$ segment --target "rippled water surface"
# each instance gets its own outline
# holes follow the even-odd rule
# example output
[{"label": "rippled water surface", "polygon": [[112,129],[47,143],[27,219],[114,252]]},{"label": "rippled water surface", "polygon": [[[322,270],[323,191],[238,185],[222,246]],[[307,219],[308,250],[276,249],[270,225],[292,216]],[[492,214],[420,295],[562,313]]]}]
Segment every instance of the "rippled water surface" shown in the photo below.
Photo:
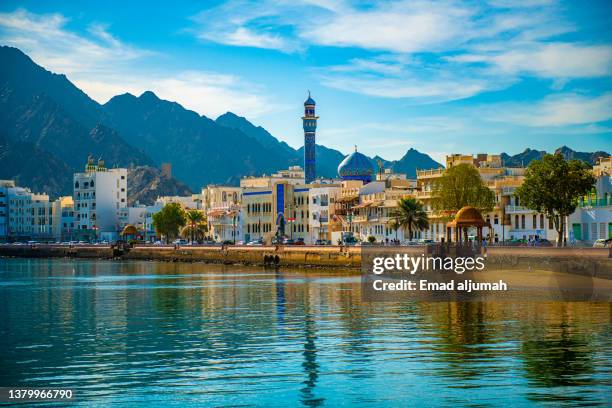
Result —
[{"label": "rippled water surface", "polygon": [[362,303],[358,275],[318,270],[268,270],[235,266],[141,262],[0,259],[0,386],[60,387],[73,388],[79,403],[139,405],[246,406],[451,406],[610,405],[612,392],[611,303]]}]

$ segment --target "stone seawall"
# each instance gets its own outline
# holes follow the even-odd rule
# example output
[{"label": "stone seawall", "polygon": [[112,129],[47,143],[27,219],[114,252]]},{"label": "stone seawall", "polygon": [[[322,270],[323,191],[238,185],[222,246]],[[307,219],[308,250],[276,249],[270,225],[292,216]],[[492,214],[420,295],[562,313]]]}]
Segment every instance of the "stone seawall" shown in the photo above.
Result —
[{"label": "stone seawall", "polygon": [[337,246],[321,247],[298,246],[294,247],[277,247],[271,246],[249,247],[244,246],[210,247],[181,247],[176,249],[171,247],[142,247],[136,246],[123,256],[124,259],[168,260],[173,261],[199,261],[230,264],[237,263],[253,265],[304,266],[359,268],[361,264],[361,250],[355,247],[342,248]]},{"label": "stone seawall", "polygon": [[121,255],[119,251],[107,246],[82,246],[74,247],[55,245],[0,245],[0,256],[9,257],[40,258],[79,258],[102,259],[111,259]]},{"label": "stone seawall", "polygon": [[[171,246],[137,246],[126,251],[102,246],[77,246],[71,247],[56,245],[0,245],[0,256],[16,257],[47,258],[59,257],[167,261],[259,265],[332,267],[357,269],[361,267],[362,247],[316,246],[252,246],[184,246],[176,248]],[[540,248],[518,247],[490,247],[486,249],[487,267],[503,269],[549,270],[563,272],[569,272],[612,279],[612,248]],[[436,253],[436,247],[384,247],[386,251],[406,253],[416,256],[423,254],[430,255]]]}]

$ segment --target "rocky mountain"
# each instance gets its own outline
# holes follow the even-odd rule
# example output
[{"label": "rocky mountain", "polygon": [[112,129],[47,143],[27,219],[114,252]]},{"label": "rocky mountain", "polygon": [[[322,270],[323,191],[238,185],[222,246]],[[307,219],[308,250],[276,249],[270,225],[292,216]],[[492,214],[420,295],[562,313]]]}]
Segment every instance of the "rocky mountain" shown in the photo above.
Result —
[{"label": "rocky mountain", "polygon": [[130,94],[124,94],[113,98],[104,105],[111,126],[118,130],[125,140],[133,145],[142,146],[143,150],[158,163],[164,161],[171,162],[176,176],[194,189],[209,183],[225,183],[233,177],[272,172],[287,165],[287,158],[273,153],[255,139],[246,135],[238,129],[225,127],[206,117],[184,108],[179,104],[159,99],[153,92],[146,92],[138,97]]},{"label": "rocky mountain", "polygon": [[416,178],[416,169],[433,169],[443,167],[443,165],[434,160],[428,155],[420,152],[412,148],[411,147],[400,160],[396,161],[390,162],[390,167],[394,172],[407,174],[409,178]]},{"label": "rocky mountain", "polygon": [[131,146],[113,130],[102,125],[104,115],[100,106],[76,87],[62,75],[54,74],[37,65],[27,56],[14,48],[0,46],[0,58],[3,62],[0,66],[0,128],[5,131],[5,137],[10,140],[30,143],[36,147],[49,153],[65,163],[71,169],[80,169],[89,154],[104,158],[107,162],[121,166],[140,165],[150,165],[154,163],[141,151]]},{"label": "rocky mountain", "polygon": [[[505,153],[500,153],[504,164],[509,167],[519,167],[528,166],[531,161],[542,158],[547,152],[542,150],[536,150],[528,148],[522,152],[512,156]],[[602,157],[606,157],[610,155],[609,153],[603,151],[591,152],[577,152],[566,146],[562,146],[554,151],[554,153],[561,153],[567,160],[574,159],[582,160],[591,165],[595,164],[598,158]]]},{"label": "rocky mountain", "polygon": [[10,140],[0,133],[0,179],[13,179],[18,185],[30,187],[33,192],[47,193],[57,196],[71,191],[72,185],[72,175],[70,167],[64,162],[47,152],[28,142]]},{"label": "rocky mountain", "polygon": [[[0,47],[0,129],[3,133],[1,149],[7,160],[3,162],[3,173],[7,177],[18,179],[21,184],[46,191],[53,195],[71,194],[72,173],[81,170],[88,155],[104,158],[108,165],[132,168],[134,177],[138,177],[132,189],[131,200],[145,201],[157,195],[185,193],[188,189],[197,190],[207,183],[224,183],[237,184],[241,176],[275,172],[290,165],[303,165],[303,148],[295,149],[276,138],[263,128],[253,124],[244,118],[229,112],[213,120],[186,109],[179,104],[161,99],[149,91],[139,96],[128,94],[118,95],[105,104],[100,105],[75,86],[63,75],[52,73],[37,65],[26,55],[17,49],[9,47]],[[337,167],[345,155],[338,151],[318,144],[316,153],[318,163],[317,170],[318,176],[333,177],[337,175]],[[401,160],[394,162],[384,161],[385,165],[413,176],[415,167],[429,167],[428,156],[411,149]],[[178,181],[160,180],[157,168],[163,162],[171,162]],[[11,162],[11,167],[7,171],[4,163]],[[438,167],[434,161],[431,166]]]},{"label": "rocky mountain", "polygon": [[590,165],[594,165],[600,157],[609,157],[610,153],[604,151],[588,152],[577,152],[566,146],[563,146],[555,150],[555,153],[559,153],[563,155],[566,160],[576,159],[581,160],[590,164]]},{"label": "rocky mountain", "polygon": [[140,166],[128,169],[128,205],[133,205],[137,202],[140,204],[151,205],[157,197],[161,196],[176,195],[183,196],[191,194],[192,190],[188,186],[172,177],[167,177],[163,175],[159,169],[147,166]]}]

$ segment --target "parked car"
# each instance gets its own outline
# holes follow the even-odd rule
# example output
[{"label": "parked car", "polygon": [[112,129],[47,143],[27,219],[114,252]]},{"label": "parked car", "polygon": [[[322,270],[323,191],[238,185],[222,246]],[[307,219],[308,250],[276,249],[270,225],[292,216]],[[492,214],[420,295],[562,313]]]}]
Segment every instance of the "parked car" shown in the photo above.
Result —
[{"label": "parked car", "polygon": [[285,245],[294,245],[295,243],[295,241],[294,240],[289,238],[285,238],[284,240],[283,238],[282,244]]},{"label": "parked car", "polygon": [[315,241],[315,245],[331,245],[331,241],[319,239]]},{"label": "parked car", "polygon": [[253,240],[247,243],[246,245],[249,246],[262,246],[263,244],[263,239],[256,239],[258,240]]},{"label": "parked car", "polygon": [[187,245],[188,243],[188,241],[184,239],[177,239],[172,243],[175,245]]},{"label": "parked car", "polygon": [[294,245],[305,245],[304,239],[303,238],[299,238],[295,241]]},{"label": "parked car", "polygon": [[612,247],[612,238],[608,239],[600,239],[596,240],[593,244],[593,248],[607,248]]},{"label": "parked car", "polygon": [[534,242],[534,246],[543,247],[552,247],[553,245],[554,244],[547,239],[540,239]]}]

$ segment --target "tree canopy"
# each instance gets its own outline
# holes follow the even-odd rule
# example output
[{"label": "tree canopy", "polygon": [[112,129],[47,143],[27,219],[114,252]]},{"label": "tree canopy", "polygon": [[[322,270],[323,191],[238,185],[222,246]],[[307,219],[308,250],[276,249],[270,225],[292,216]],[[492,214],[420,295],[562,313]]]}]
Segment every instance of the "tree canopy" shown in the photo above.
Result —
[{"label": "tree canopy", "polygon": [[436,180],[433,185],[433,206],[435,210],[455,212],[465,206],[472,206],[484,213],[491,211],[495,204],[495,195],[485,184],[478,171],[474,166],[467,164],[460,164],[448,168],[441,177]]},{"label": "tree canopy", "polygon": [[575,211],[579,203],[579,199],[591,191],[596,181],[588,165],[582,161],[576,160],[567,161],[561,154],[547,154],[542,159],[532,161],[527,168],[523,184],[516,190],[515,194],[519,199],[522,205],[538,212],[543,213],[552,218],[558,234],[558,244],[564,235],[564,219]]},{"label": "tree canopy", "polygon": [[178,203],[168,203],[158,212],[153,215],[153,225],[156,231],[160,234],[166,236],[166,241],[178,237],[179,229],[186,224],[186,219],[185,212]]},{"label": "tree canopy", "polygon": [[392,211],[390,215],[390,226],[397,231],[398,228],[402,228],[408,232],[408,238],[412,240],[414,231],[421,231],[429,228],[429,222],[427,214],[423,207],[423,205],[414,198],[402,198],[397,202],[398,208]]}]

